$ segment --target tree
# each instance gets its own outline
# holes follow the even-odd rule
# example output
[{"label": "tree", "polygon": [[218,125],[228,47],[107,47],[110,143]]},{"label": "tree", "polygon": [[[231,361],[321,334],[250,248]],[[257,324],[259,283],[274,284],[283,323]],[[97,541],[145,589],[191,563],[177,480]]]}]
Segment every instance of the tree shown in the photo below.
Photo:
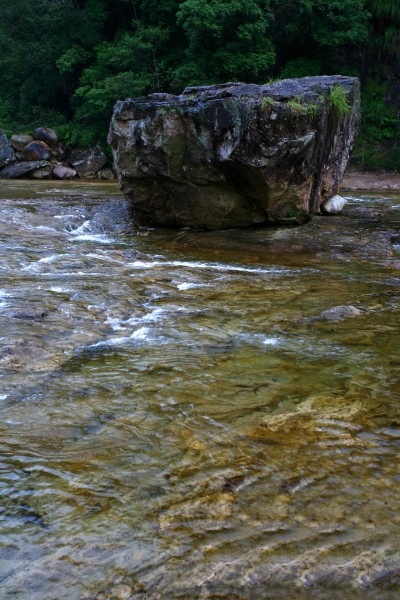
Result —
[{"label": "tree", "polygon": [[278,57],[277,67],[279,72],[285,64],[291,61],[301,59],[319,61],[321,72],[328,73],[349,62],[353,68],[357,66],[357,57],[354,57],[353,50],[359,48],[363,41],[367,39],[369,14],[365,7],[365,0],[288,0],[284,2],[280,0],[271,0],[271,6],[274,16],[273,28],[271,33]]},{"label": "tree", "polygon": [[226,80],[265,81],[275,59],[275,53],[267,32],[272,17],[268,0],[226,0],[222,2],[217,0],[185,0],[180,6],[177,15],[177,22],[184,30],[188,44],[185,53],[185,61],[175,69],[176,85],[201,84],[221,82]]},{"label": "tree", "polygon": [[[95,22],[90,20],[82,9],[72,0],[55,1],[47,0],[36,0],[35,4],[28,0],[3,0],[0,4],[0,98],[9,108],[9,119],[24,124],[36,121],[45,115],[58,113],[67,115],[69,108],[69,95],[74,86],[73,82],[64,74],[68,72],[67,61],[71,71],[76,64],[89,60],[92,54],[91,48],[99,41],[99,34]],[[57,68],[58,59],[66,67],[64,73]]]}]

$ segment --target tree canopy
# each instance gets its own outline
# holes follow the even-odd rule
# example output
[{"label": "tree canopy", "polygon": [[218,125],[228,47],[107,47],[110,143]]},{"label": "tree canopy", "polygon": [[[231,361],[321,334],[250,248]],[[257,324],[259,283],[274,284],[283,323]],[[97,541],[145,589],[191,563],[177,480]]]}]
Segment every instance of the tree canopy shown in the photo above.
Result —
[{"label": "tree canopy", "polygon": [[98,141],[104,142],[112,106],[119,99],[159,91],[178,93],[187,85],[200,85],[236,80],[262,83],[274,78],[337,73],[361,75],[367,127],[361,136],[367,144],[391,140],[392,148],[396,148],[398,134],[397,115],[400,105],[399,51],[400,11],[397,0],[233,0],[35,0],[2,0],[0,4],[0,127],[24,133],[40,123],[56,127],[69,143],[85,145]]}]

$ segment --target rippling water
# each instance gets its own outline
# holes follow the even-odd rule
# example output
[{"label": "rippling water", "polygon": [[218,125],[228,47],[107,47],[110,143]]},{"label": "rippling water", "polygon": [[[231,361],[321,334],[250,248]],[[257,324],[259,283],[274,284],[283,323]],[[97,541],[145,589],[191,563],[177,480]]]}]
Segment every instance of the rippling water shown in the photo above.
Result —
[{"label": "rippling water", "polygon": [[[342,261],[288,256],[269,258],[269,252],[210,250],[178,245],[175,232],[133,229],[126,205],[111,186],[46,188],[50,183],[11,182],[4,185],[0,202],[0,438],[0,598],[39,600],[114,598],[215,598],[234,599],[349,598],[397,599],[400,580],[398,448],[400,441],[399,273],[389,261]],[[356,197],[350,202],[389,203],[392,215],[400,214],[400,198]]]}]

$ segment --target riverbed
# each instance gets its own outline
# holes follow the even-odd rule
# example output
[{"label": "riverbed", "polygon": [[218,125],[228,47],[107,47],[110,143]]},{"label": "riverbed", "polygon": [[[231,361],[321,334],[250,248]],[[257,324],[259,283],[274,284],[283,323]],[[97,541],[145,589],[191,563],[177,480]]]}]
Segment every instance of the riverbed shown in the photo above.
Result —
[{"label": "riverbed", "polygon": [[0,436],[0,597],[16,600],[191,599],[397,599],[400,582],[399,506],[400,384],[399,299],[400,193],[350,192],[343,217],[316,217],[305,227],[221,232],[174,231],[134,227],[127,204],[114,184],[13,181],[0,183]]}]

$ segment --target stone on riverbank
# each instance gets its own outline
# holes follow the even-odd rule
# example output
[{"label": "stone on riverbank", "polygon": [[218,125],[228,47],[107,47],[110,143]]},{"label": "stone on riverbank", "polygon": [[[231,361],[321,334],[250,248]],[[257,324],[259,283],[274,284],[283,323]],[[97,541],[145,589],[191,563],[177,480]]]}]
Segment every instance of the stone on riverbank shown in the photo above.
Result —
[{"label": "stone on riverbank", "polygon": [[52,129],[47,127],[39,127],[35,129],[33,136],[36,140],[44,142],[49,146],[53,146],[57,144],[58,140],[58,136],[56,132]]},{"label": "stone on riverbank", "polygon": [[56,179],[60,179],[67,180],[71,179],[76,176],[76,172],[75,169],[62,165],[57,164],[53,169],[52,174]]},{"label": "stone on riverbank", "polygon": [[347,201],[341,196],[339,195],[335,195],[321,205],[321,213],[326,214],[336,215],[341,213]]},{"label": "stone on riverbank", "polygon": [[31,177],[35,179],[49,179],[51,178],[52,170],[52,165],[48,164],[48,166],[43,167],[36,170],[31,173]]},{"label": "stone on riverbank", "polygon": [[13,179],[25,176],[38,169],[49,166],[49,161],[24,161],[22,162],[16,162],[7,166],[0,171],[0,178],[9,179]]},{"label": "stone on riverbank", "polygon": [[87,149],[76,149],[72,151],[70,156],[69,161],[78,174],[80,178],[89,178],[95,175],[99,170],[103,168],[107,161],[106,157],[100,148],[97,145],[96,147]]},{"label": "stone on riverbank", "polygon": [[39,141],[34,140],[24,147],[22,152],[24,156],[25,160],[48,160],[50,157],[50,151],[49,147],[45,142]]},{"label": "stone on riverbank", "polygon": [[108,140],[111,145],[122,191],[131,201],[137,223],[218,229],[270,223],[281,224],[304,222],[338,191],[355,140],[359,119],[359,83],[356,78],[333,76],[286,80],[266,85],[231,83],[216,86],[187,88],[180,96],[157,94],[119,102],[115,105]]},{"label": "stone on riverbank", "polygon": [[[105,166],[107,159],[100,147],[68,149],[59,139],[58,135],[53,129],[46,127],[37,127],[32,135],[20,134],[13,134],[10,141],[4,131],[0,131],[0,178],[31,177],[38,179],[46,178],[69,179],[76,177],[88,179],[98,179],[111,180],[115,178],[113,171]],[[30,163],[23,167],[20,162],[31,163],[37,161],[48,161],[45,167],[35,168],[33,174]],[[2,170],[1,168],[13,163],[19,164],[15,169]]]},{"label": "stone on riverbank", "polygon": [[10,141],[4,131],[0,130],[0,167],[5,166],[15,161],[15,153]]},{"label": "stone on riverbank", "polygon": [[33,141],[33,137],[31,135],[19,134],[14,134],[11,138],[11,143],[14,149],[18,152],[22,152],[27,145]]}]

